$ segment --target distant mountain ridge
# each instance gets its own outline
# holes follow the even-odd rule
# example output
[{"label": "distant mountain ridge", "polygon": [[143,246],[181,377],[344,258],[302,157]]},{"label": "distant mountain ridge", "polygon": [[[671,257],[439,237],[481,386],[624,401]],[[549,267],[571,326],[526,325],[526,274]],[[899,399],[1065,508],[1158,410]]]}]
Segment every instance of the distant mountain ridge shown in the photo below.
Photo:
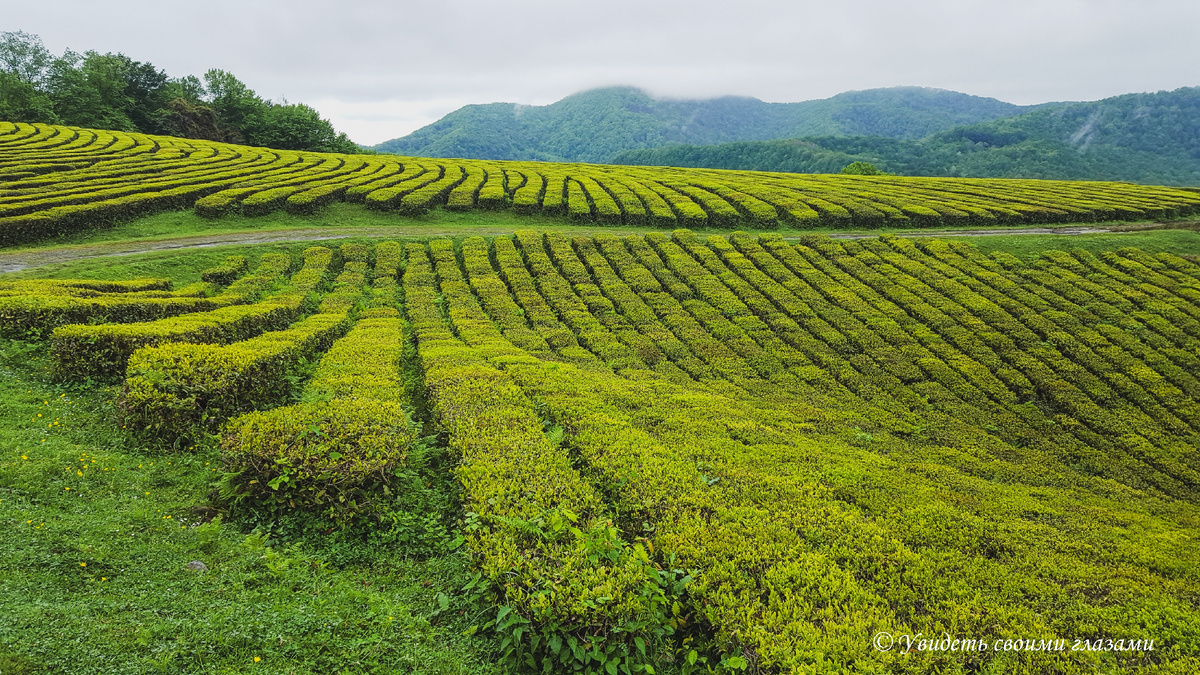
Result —
[{"label": "distant mountain ridge", "polygon": [[814,173],[835,172],[852,161],[869,161],[887,172],[906,175],[1118,180],[1169,185],[1200,186],[1200,86],[1165,92],[1123,95],[1096,101],[1043,106],[1023,114],[945,130],[917,140],[876,136],[844,137],[829,136],[700,146],[684,145],[624,151],[609,159],[613,163]]},{"label": "distant mountain ridge", "polygon": [[829,98],[795,103],[769,103],[753,98],[729,96],[705,100],[658,99],[632,87],[614,87],[580,92],[547,106],[524,106],[505,102],[466,106],[409,135],[373,146],[378,151],[412,156],[561,161],[607,162],[620,152],[679,144],[707,145],[739,141],[759,141],[808,136],[871,136],[914,140],[961,125],[968,125],[1016,115],[1036,108],[951,91],[916,87],[901,87],[848,92]]}]

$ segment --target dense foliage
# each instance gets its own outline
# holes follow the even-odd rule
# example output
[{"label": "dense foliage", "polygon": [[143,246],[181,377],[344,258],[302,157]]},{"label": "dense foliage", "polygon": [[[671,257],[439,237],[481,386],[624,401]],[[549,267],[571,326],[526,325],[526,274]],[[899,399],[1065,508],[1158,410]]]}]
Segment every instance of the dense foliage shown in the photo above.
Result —
[{"label": "dense foliage", "polygon": [[1200,185],[1200,88],[1184,88],[1169,92],[1125,95],[1094,102],[1052,105],[1016,116],[943,131],[918,140],[877,137],[818,137],[711,145],[685,145],[626,151],[611,157],[613,163],[809,173],[827,173],[856,160],[873,163],[889,173],[913,176],[953,176],[1115,180],[1174,185]]},{"label": "dense foliage", "polygon": [[302,103],[277,103],[262,99],[232,74],[218,69],[209,70],[201,79],[192,75],[174,79],[148,62],[138,62],[123,54],[77,53],[69,50],[55,58],[36,36],[17,31],[0,33],[0,119],[17,122],[57,124],[232,142],[279,149],[353,153],[360,150],[344,133],[338,133],[316,110]]},{"label": "dense foliage", "polygon": [[[467,516],[461,536],[479,574],[470,589],[495,605],[475,629],[498,634],[507,670],[514,672],[840,672],[1190,672],[1200,665],[1196,644],[1200,551],[1189,534],[1199,516],[1200,266],[1184,258],[1127,248],[1105,253],[1046,251],[1031,261],[931,239],[922,243],[892,237],[840,242],[810,234],[794,245],[773,234],[700,237],[681,229],[671,234],[574,236],[523,231],[513,236],[365,247],[312,248],[288,285],[308,288],[321,302],[287,329],[218,345],[179,344],[141,349],[131,357],[121,399],[140,396],[141,413],[122,421],[153,435],[182,403],[198,406],[182,433],[222,423],[238,409],[199,393],[208,383],[246,387],[241,411],[280,400],[261,391],[294,388],[299,355],[326,352],[295,405],[245,414],[222,427],[227,496],[283,512],[312,510],[333,525],[373,511],[376,500],[422,487],[404,480],[415,441],[408,395],[418,390],[453,455]],[[51,298],[84,291],[148,303],[171,288],[160,278],[122,284],[81,280],[5,282],[10,297]],[[1037,649],[881,650],[870,639],[877,634],[1034,641]],[[308,327],[333,314],[343,328],[315,347]],[[412,389],[398,371],[405,352],[417,362],[422,384]],[[385,517],[357,521],[360,528],[392,527]],[[336,284],[320,284],[344,260]]]},{"label": "dense foliage", "polygon": [[933,89],[902,87],[843,93],[831,98],[797,103],[767,103],[754,98],[729,97],[707,100],[657,99],[638,89],[620,87],[580,92],[548,106],[528,106],[506,103],[466,106],[411,134],[374,146],[379,151],[412,156],[520,160],[605,162],[621,151],[681,143],[704,144],[817,135],[866,135],[914,139],[956,126],[1010,116],[1028,109],[992,99]]},{"label": "dense foliage", "polygon": [[850,175],[886,175],[881,171],[876,166],[868,162],[856,161],[844,166],[839,173]]},{"label": "dense foliage", "polygon": [[280,210],[308,214],[335,200],[363,203],[370,209],[417,217],[443,205],[450,210],[510,208],[521,214],[539,213],[606,225],[775,229],[826,227],[914,227],[1098,221],[1178,217],[1200,208],[1200,192],[1117,183],[900,177],[884,175],[809,175],[528,162],[499,162],[284,152],[218,143],[46,125],[0,123],[0,243],[30,241],[132,218],[148,212],[189,208],[208,218],[239,210],[243,215],[261,215]]}]

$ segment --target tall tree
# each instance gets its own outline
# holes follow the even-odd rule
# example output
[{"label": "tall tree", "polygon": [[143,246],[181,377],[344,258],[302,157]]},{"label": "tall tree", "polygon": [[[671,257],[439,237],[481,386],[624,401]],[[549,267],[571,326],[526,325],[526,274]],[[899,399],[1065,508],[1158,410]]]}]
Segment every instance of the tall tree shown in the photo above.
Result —
[{"label": "tall tree", "polygon": [[45,47],[39,36],[19,31],[0,32],[0,71],[12,74],[24,81],[36,86],[41,83],[53,58],[51,54]]},{"label": "tall tree", "polygon": [[209,105],[215,111],[231,141],[255,144],[247,132],[262,127],[266,103],[242,82],[231,73],[218,69],[211,69],[204,74],[204,82],[207,92]]},{"label": "tall tree", "polygon": [[0,32],[0,119],[47,123],[57,122],[50,96],[40,89],[52,57],[38,36],[19,31]]},{"label": "tall tree", "polygon": [[173,78],[169,80],[164,88],[167,100],[172,100],[178,98],[182,99],[192,104],[199,104],[206,98],[208,93],[202,81],[195,76],[190,75],[180,78]]},{"label": "tall tree", "polygon": [[165,72],[158,69],[149,62],[137,62],[122,54],[108,55],[122,64],[121,72],[125,83],[124,93],[130,103],[125,111],[136,128],[143,131],[156,133],[160,131],[154,113],[164,107],[168,100],[166,86],[170,80]]},{"label": "tall tree", "polygon": [[55,113],[63,123],[68,125],[126,131],[139,131],[128,114],[134,102],[126,93],[125,60],[114,55],[102,55],[92,50],[83,55],[68,50],[63,56],[54,60],[49,69],[47,88],[54,103]]}]

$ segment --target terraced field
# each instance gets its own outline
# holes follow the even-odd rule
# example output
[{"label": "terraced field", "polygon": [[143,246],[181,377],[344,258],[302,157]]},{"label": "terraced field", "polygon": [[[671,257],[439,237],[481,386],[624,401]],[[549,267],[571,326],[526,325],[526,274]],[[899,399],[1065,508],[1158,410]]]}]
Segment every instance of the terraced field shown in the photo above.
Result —
[{"label": "terraced field", "polygon": [[0,244],[41,240],[62,233],[125,220],[150,212],[189,208],[213,218],[232,211],[256,216],[283,209],[293,213],[311,213],[333,201],[360,202],[373,209],[414,216],[442,206],[449,210],[500,209],[565,216],[578,221],[661,228],[741,227],[757,229],[826,227],[916,227],[1170,218],[1198,211],[1200,192],[1125,183],[814,175],[527,162],[498,162],[290,152],[168,137],[54,126],[0,122]]},{"label": "terraced field", "polygon": [[[877,239],[837,242],[815,234],[793,243],[772,234],[702,237],[684,228],[669,234],[572,236],[523,230],[511,236],[309,248],[300,260],[269,253],[252,266],[236,256],[179,290],[166,281],[0,280],[0,331],[46,341],[57,378],[116,383],[121,423],[176,445],[218,434],[229,499],[268,510],[315,510],[337,523],[371,515],[395,490],[426,414],[453,455],[467,520],[463,535],[492,619],[479,629],[498,636],[509,667],[541,672],[1193,672],[1200,667],[1200,548],[1194,534],[1200,519],[1200,265],[1183,257],[1128,248],[1102,254],[1048,251],[1029,260],[935,240]],[[914,194],[952,215],[947,196],[955,185],[963,218],[1000,217],[1001,200],[1015,217],[1065,217],[1082,203],[1189,209],[1188,193],[1130,186],[1041,184],[1042,198],[998,182],[762,176],[710,172],[620,173],[610,168],[495,164],[297,156],[282,162],[307,176],[330,161],[326,186],[253,187],[204,195],[195,208],[218,208],[221,199],[279,206],[334,184],[396,209],[440,193],[449,205],[560,208],[603,219],[629,219],[631,204],[666,203],[662,225],[686,212],[743,220],[760,207],[765,219],[808,208],[820,217],[869,200],[848,193],[869,183],[880,215],[921,217]],[[962,650],[878,649],[879,634],[981,640],[989,647]],[[118,147],[73,130],[20,128],[27,144]],[[307,362],[318,363],[295,403],[286,394]],[[408,387],[400,370],[406,357],[418,366],[421,386]],[[349,186],[342,170],[390,175]],[[435,188],[400,193],[401,173]],[[79,166],[12,180],[60,180]],[[1031,640],[1038,648],[996,649],[996,640]],[[169,151],[148,141],[143,160]],[[824,185],[814,198],[799,185]]]}]

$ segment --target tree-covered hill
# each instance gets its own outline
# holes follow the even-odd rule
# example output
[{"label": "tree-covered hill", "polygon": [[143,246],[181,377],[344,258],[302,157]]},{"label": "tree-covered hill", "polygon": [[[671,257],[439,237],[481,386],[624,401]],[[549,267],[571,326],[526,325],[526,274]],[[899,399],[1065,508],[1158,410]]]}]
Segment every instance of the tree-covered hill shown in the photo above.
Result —
[{"label": "tree-covered hill", "polygon": [[684,145],[626,151],[611,158],[612,163],[759,170],[805,173],[830,173],[854,161],[869,161],[887,172],[903,175],[1119,180],[1170,185],[1200,185],[1200,88],[1181,88],[1176,91],[1125,95],[1096,101],[1045,106],[1017,116],[949,129],[919,140],[873,136],[843,137],[823,136],[770,141],[730,143],[706,146]]},{"label": "tree-covered hill", "polygon": [[625,86],[581,92],[546,106],[527,106],[505,103],[466,106],[413,133],[375,146],[378,151],[412,156],[604,162],[625,150],[680,144],[708,144],[819,135],[846,136],[876,136],[915,140],[945,129],[1019,114],[1030,108],[950,91],[915,87],[904,87],[848,92],[826,99],[794,103],[769,103],[753,98],[731,96],[705,100],[656,99],[641,90]]}]

